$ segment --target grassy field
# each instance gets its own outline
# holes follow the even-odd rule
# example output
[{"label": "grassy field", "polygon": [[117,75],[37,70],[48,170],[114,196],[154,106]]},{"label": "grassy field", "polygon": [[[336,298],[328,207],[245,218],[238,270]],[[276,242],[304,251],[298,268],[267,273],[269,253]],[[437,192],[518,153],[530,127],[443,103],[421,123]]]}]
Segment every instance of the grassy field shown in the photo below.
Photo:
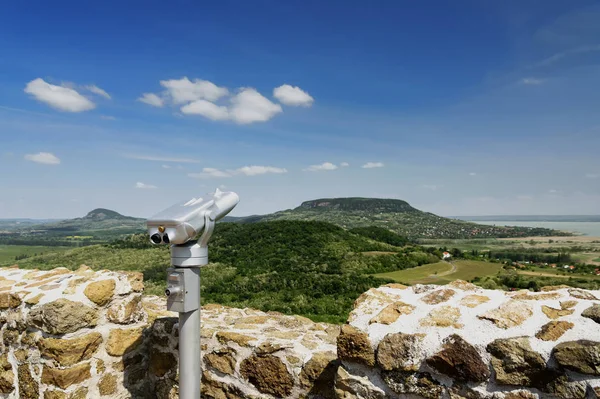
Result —
[{"label": "grassy field", "polygon": [[444,262],[440,262],[409,269],[393,272],[376,274],[375,277],[387,278],[392,279],[398,282],[410,284],[444,284],[457,279],[470,280],[476,277],[494,276],[502,269],[502,264],[478,261],[464,260],[458,260],[451,263]]},{"label": "grassy field", "polygon": [[0,264],[12,264],[17,263],[14,258],[17,256],[24,255],[33,256],[37,254],[59,253],[65,251],[69,247],[43,246],[37,246],[15,245],[0,245]]},{"label": "grassy field", "polygon": [[544,268],[533,268],[533,270],[528,270],[518,271],[519,274],[531,276],[554,277],[569,279],[570,278],[582,278],[594,280],[600,280],[600,276],[595,275],[591,274],[581,274],[567,273],[560,270]]}]

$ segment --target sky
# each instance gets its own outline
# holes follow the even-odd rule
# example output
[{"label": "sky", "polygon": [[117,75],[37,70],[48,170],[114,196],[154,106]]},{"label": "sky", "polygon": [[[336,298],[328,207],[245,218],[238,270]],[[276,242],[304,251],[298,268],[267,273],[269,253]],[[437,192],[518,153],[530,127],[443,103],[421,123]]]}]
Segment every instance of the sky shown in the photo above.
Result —
[{"label": "sky", "polygon": [[57,1],[6,2],[0,16],[0,159],[5,170],[0,175],[0,218],[73,218],[103,206],[129,216],[148,217],[176,202],[219,189],[238,192],[241,202],[231,215],[261,214],[297,207],[302,201],[319,198],[355,196],[403,199],[419,209],[443,215],[600,214],[600,3],[590,0],[351,1],[182,1],[160,2],[123,1],[81,2]]}]

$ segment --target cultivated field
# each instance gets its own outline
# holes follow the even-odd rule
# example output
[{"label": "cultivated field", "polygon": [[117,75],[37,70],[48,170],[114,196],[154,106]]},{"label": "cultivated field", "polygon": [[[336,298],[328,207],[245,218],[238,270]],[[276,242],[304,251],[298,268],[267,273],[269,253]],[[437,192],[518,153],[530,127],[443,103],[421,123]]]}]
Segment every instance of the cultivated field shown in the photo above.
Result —
[{"label": "cultivated field", "polygon": [[502,269],[502,264],[479,261],[465,260],[458,260],[450,262],[440,262],[403,270],[392,272],[377,274],[373,276],[392,279],[398,282],[410,284],[444,284],[457,279],[466,280],[470,280],[476,277],[494,276]]},{"label": "cultivated field", "polygon": [[0,245],[0,264],[17,263],[14,257],[24,255],[30,256],[39,255],[44,253],[57,252],[61,252],[69,248],[66,247],[46,246],[37,246],[15,245]]}]

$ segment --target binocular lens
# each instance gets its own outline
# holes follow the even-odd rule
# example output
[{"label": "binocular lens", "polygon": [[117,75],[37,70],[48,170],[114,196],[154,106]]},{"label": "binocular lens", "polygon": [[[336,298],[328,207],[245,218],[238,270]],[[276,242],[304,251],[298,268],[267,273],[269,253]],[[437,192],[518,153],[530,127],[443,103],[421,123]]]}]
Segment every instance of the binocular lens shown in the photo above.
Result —
[{"label": "binocular lens", "polygon": [[170,242],[169,238],[167,234],[164,234],[162,239],[164,243],[169,244],[167,243],[171,243]]},{"label": "binocular lens", "polygon": [[159,234],[154,234],[150,237],[151,241],[155,244],[160,244],[161,242],[161,238]]}]

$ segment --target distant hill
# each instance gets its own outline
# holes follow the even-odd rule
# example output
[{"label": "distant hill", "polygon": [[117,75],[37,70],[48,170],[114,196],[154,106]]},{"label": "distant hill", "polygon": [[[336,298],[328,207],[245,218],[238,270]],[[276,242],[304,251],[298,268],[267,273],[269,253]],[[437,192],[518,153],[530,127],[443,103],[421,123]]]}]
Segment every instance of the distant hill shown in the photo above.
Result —
[{"label": "distant hill", "polygon": [[112,210],[101,208],[97,208],[87,213],[84,217],[71,219],[62,220],[57,222],[28,226],[27,229],[51,233],[77,233],[86,232],[107,231],[132,232],[144,230],[146,219],[126,216]]},{"label": "distant hill", "polygon": [[402,236],[413,238],[491,238],[564,235],[568,234],[554,230],[539,228],[517,227],[489,226],[453,219],[441,217],[429,212],[424,212],[413,207],[405,201],[396,199],[385,199],[352,197],[350,198],[327,198],[305,201],[297,208],[260,216],[253,216],[236,220],[239,223],[282,220],[309,220],[330,222],[347,229],[372,226],[382,227]]}]

